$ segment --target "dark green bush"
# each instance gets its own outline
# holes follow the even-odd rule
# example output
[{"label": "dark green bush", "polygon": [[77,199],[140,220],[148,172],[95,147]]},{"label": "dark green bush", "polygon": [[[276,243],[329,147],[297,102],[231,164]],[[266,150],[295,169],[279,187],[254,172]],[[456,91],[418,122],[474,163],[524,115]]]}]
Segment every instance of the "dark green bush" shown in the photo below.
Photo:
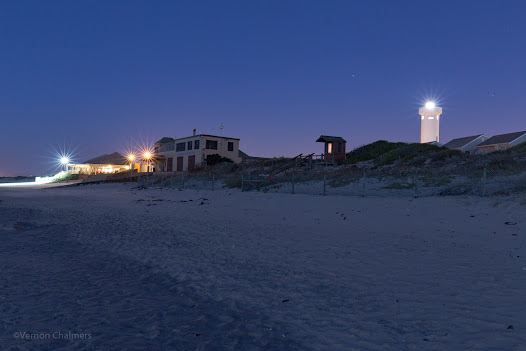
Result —
[{"label": "dark green bush", "polygon": [[214,165],[221,163],[228,162],[228,163],[232,163],[234,162],[230,159],[225,157],[223,157],[218,154],[212,154],[207,156],[206,161],[207,165],[211,166]]}]

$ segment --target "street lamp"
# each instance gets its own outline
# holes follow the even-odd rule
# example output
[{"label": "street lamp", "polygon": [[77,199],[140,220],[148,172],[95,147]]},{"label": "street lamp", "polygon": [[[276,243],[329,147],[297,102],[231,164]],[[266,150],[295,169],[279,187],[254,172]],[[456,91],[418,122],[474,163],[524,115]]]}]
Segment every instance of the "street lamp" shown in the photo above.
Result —
[{"label": "street lamp", "polygon": [[134,169],[133,168],[133,162],[135,158],[135,155],[133,154],[129,154],[127,157],[128,161],[129,159],[130,165],[130,170]]},{"label": "street lamp", "polygon": [[152,156],[151,152],[147,151],[143,154],[144,158],[147,162],[147,181],[148,179],[150,168],[150,164],[152,157]]},{"label": "street lamp", "polygon": [[60,162],[64,167],[67,172],[67,165],[69,164],[70,160],[67,156],[63,156],[60,158]]}]

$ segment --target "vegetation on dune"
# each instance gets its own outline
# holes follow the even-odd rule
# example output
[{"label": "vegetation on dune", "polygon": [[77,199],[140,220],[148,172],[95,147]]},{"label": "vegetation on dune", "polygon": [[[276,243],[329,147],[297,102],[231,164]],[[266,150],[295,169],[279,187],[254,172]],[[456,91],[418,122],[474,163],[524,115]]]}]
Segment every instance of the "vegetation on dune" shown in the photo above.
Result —
[{"label": "vegetation on dune", "polygon": [[214,165],[221,163],[232,163],[234,162],[230,159],[225,157],[223,157],[218,154],[210,154],[212,155],[208,155],[206,159],[207,165],[211,166]]},{"label": "vegetation on dune", "polygon": [[402,163],[406,163],[420,156],[427,158],[421,158],[424,162],[433,155],[441,151],[447,151],[448,149],[443,147],[429,144],[421,144],[413,143],[409,144],[402,145],[386,153],[375,159],[375,163],[380,166],[386,165],[390,165],[398,161]]},{"label": "vegetation on dune", "polygon": [[391,165],[398,161],[402,163],[406,163],[418,157],[422,163],[429,159],[432,161],[441,161],[453,156],[461,155],[461,152],[457,150],[450,150],[444,147],[429,144],[394,142],[380,140],[370,144],[364,145],[353,150],[347,154],[347,159],[342,163],[349,164],[355,164],[360,162],[373,160],[376,166]]},{"label": "vegetation on dune", "polygon": [[365,161],[373,160],[389,152],[409,144],[401,142],[389,142],[385,140],[380,140],[370,144],[364,145],[357,148],[347,153],[345,163],[350,163],[352,164]]}]

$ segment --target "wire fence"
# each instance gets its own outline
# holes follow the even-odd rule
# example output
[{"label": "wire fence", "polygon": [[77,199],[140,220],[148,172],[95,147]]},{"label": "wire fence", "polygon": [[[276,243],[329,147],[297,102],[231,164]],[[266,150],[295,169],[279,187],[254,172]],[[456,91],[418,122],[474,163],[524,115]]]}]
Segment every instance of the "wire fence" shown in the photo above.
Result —
[{"label": "wire fence", "polygon": [[413,172],[395,171],[391,173],[356,172],[340,171],[336,168],[330,172],[323,171],[301,170],[285,173],[279,175],[257,174],[250,172],[217,175],[210,172],[205,173],[167,174],[152,173],[146,175],[142,174],[135,177],[138,187],[147,188],[152,187],[203,190],[217,190],[224,187],[231,188],[237,188],[244,192],[254,191],[266,193],[297,194],[326,196],[330,195],[364,197],[424,197],[446,195],[468,195],[485,197],[490,196],[509,195],[526,192],[526,171],[514,172],[505,169],[491,168],[484,167],[459,174],[452,172]]},{"label": "wire fence", "polygon": [[399,196],[416,198],[443,195],[468,195],[481,196],[510,195],[526,191],[526,172],[511,174],[502,170],[484,168],[467,174],[434,174],[404,173],[383,175],[364,172],[359,176],[355,174],[346,177],[341,175],[327,174],[323,173],[315,176],[292,172],[288,174],[276,176],[245,174],[241,176],[241,191],[256,191],[276,193],[319,195],[323,196],[332,195],[366,197],[370,196],[381,197]]},{"label": "wire fence", "polygon": [[143,175],[137,176],[137,186],[142,188],[155,187],[165,188],[190,189],[215,190],[218,185],[214,174],[194,175],[161,175],[153,173],[153,174]]}]

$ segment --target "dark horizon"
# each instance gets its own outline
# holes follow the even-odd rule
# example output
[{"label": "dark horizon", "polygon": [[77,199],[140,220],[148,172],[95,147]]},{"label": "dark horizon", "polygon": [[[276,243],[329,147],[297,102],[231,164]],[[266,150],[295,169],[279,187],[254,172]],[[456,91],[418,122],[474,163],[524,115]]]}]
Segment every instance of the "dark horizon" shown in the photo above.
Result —
[{"label": "dark horizon", "polygon": [[439,1],[398,3],[386,1],[355,3],[336,1],[326,4],[310,1],[271,1],[262,3],[226,2],[157,2],[74,2],[32,3],[11,1],[0,4],[0,45],[2,52],[0,95],[0,114],[4,127],[0,132],[1,176],[38,175],[54,170],[52,148],[76,149],[75,162],[114,152],[123,153],[133,143],[154,142],[163,137],[182,137],[190,135],[195,127],[199,134],[220,134],[220,124],[224,125],[223,135],[240,139],[240,149],[250,155],[267,157],[294,156],[300,153],[321,153],[322,146],[314,141],[322,134],[346,138],[348,150],[378,140],[419,142],[418,108],[430,97],[444,109],[440,137],[443,143],[454,138],[482,133],[492,135],[525,130],[520,102],[526,91],[526,47],[522,44],[526,29],[523,18],[526,4],[518,2],[492,3]]}]

